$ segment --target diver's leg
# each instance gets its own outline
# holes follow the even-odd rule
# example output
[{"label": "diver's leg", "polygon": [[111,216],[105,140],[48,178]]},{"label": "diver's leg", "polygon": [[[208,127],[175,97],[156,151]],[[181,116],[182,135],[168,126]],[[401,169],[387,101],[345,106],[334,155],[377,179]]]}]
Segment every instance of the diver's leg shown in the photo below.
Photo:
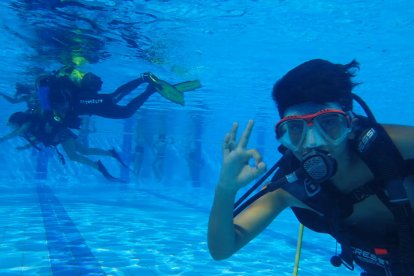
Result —
[{"label": "diver's leg", "polygon": [[126,106],[122,106],[115,104],[111,101],[106,99],[98,105],[95,105],[87,111],[89,112],[87,113],[107,118],[118,119],[123,119],[131,117],[142,105],[150,96],[156,92],[154,88],[150,84],[144,92],[139,95],[132,100]]},{"label": "diver's leg", "polygon": [[105,99],[104,101],[98,104],[88,106],[84,109],[88,111],[87,114],[94,115],[106,118],[115,119],[124,119],[130,117],[130,115],[127,111],[126,106],[121,106],[113,103],[112,100]]},{"label": "diver's leg", "polygon": [[111,96],[113,103],[117,103],[124,97],[130,93],[134,90],[140,85],[145,82],[149,82],[142,76],[140,76],[140,77],[136,79],[126,83],[117,88],[113,93],[109,94]]},{"label": "diver's leg", "polygon": [[124,112],[130,116],[127,117],[130,117],[146,102],[151,95],[155,93],[155,89],[150,85],[145,89],[145,91],[138,96],[137,96],[125,106],[123,107],[125,108]]},{"label": "diver's leg", "polygon": [[78,152],[83,155],[89,155],[108,156],[112,156],[111,152],[109,150],[105,150],[100,148],[87,147],[78,142],[77,141],[75,145],[77,152]]},{"label": "diver's leg", "polygon": [[63,148],[69,159],[75,162],[81,163],[88,166],[98,170],[98,164],[90,159],[78,153],[77,145],[76,141],[72,138],[71,138],[61,143],[61,144]]},{"label": "diver's leg", "polygon": [[76,142],[76,147],[77,151],[84,155],[89,155],[108,156],[113,158],[116,160],[124,166],[127,167],[127,166],[123,160],[122,159],[118,152],[113,148],[110,150],[105,150],[100,148],[96,148],[86,147],[80,143],[78,142]]},{"label": "diver's leg", "polygon": [[124,182],[123,181],[115,177],[114,177],[109,173],[100,160],[96,161],[98,162],[93,161],[86,157],[82,155],[78,154],[78,150],[76,141],[72,138],[71,138],[61,143],[63,147],[63,148],[70,160],[74,161],[75,162],[81,163],[97,170],[106,178],[111,181],[122,182]]}]

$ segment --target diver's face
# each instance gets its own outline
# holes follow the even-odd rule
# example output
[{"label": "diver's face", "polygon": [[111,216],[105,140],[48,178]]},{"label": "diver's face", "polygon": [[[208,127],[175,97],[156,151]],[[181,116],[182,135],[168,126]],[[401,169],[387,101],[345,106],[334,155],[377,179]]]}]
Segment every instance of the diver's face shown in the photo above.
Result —
[{"label": "diver's face", "polygon": [[279,141],[286,147],[292,151],[299,160],[306,154],[315,149],[329,152],[333,156],[341,154],[346,148],[348,139],[351,129],[351,121],[349,115],[343,111],[339,105],[335,103],[318,104],[308,103],[297,105],[291,107],[286,110],[283,118],[276,124],[276,134]]}]

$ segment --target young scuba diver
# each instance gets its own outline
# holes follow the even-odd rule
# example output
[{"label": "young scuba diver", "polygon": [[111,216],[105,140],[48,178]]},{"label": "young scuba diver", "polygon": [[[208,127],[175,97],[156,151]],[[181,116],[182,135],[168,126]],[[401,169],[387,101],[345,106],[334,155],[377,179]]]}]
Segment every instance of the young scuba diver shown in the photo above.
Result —
[{"label": "young scuba diver", "polygon": [[[291,70],[274,85],[272,96],[277,106],[281,119],[275,126],[276,137],[281,144],[280,150],[283,157],[272,169],[278,169],[272,180],[257,193],[242,204],[247,194],[234,204],[237,191],[264,172],[267,168],[261,156],[255,149],[246,149],[253,126],[253,120],[249,122],[240,139],[236,141],[238,124],[234,123],[230,132],[226,135],[223,146],[223,163],[210,216],[208,231],[208,245],[212,257],[217,260],[228,258],[257,236],[288,206],[303,225],[315,231],[332,235],[341,246],[343,251],[330,259],[334,267],[343,264],[352,270],[355,263],[366,271],[364,275],[381,275],[404,276],[414,275],[414,127],[397,125],[382,125],[377,122],[363,101],[351,91],[356,84],[352,80],[359,65],[356,61],[344,65],[318,59],[306,62]],[[355,114],[353,110],[353,100],[357,101],[367,113],[367,117]],[[248,165],[251,158],[255,161],[255,166]],[[269,173],[257,183],[263,182]]]},{"label": "young scuba diver", "polygon": [[14,130],[8,134],[0,138],[0,142],[2,142],[15,137],[22,137],[27,140],[28,144],[27,145],[18,147],[17,149],[24,149],[33,147],[39,150],[45,147],[50,147],[55,148],[59,158],[62,163],[65,164],[64,156],[57,150],[57,146],[61,145],[70,160],[89,166],[99,171],[106,178],[111,181],[118,182],[123,182],[122,180],[115,177],[110,174],[100,160],[94,161],[85,156],[89,155],[106,156],[114,158],[124,166],[126,166],[118,154],[114,149],[108,150],[97,148],[86,147],[76,140],[77,136],[72,131],[57,124],[50,120],[50,117],[46,117],[39,113],[19,112],[14,112],[9,118],[8,123]]}]

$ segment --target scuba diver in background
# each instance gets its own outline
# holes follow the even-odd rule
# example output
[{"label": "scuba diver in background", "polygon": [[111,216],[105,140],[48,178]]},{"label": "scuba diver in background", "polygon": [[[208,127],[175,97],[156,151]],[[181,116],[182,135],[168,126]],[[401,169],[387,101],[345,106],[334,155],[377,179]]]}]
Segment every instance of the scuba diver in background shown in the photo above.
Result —
[{"label": "scuba diver in background", "polygon": [[118,154],[114,149],[108,150],[97,148],[86,147],[77,141],[77,136],[70,130],[59,125],[50,120],[50,117],[46,117],[39,113],[19,112],[14,112],[9,118],[8,123],[14,130],[8,134],[0,138],[0,142],[2,142],[15,137],[22,137],[27,140],[28,144],[27,145],[18,147],[19,150],[33,147],[40,150],[45,147],[50,147],[55,149],[62,164],[66,164],[63,155],[58,151],[57,146],[61,144],[63,148],[70,160],[89,166],[99,171],[103,176],[109,180],[117,182],[122,182],[122,180],[112,176],[107,170],[100,160],[95,162],[85,156],[86,155],[95,155],[112,157],[125,166],[125,165]]},{"label": "scuba diver in background", "polygon": [[169,137],[164,133],[160,133],[156,134],[150,146],[151,149],[153,154],[152,169],[153,172],[155,177],[158,182],[162,181],[165,176],[164,172],[165,168],[167,148],[173,145],[174,144],[174,140],[170,137]]},{"label": "scuba diver in background", "polygon": [[[226,136],[223,146],[223,163],[210,216],[208,231],[208,242],[211,255],[216,260],[228,258],[257,236],[288,206],[303,225],[315,231],[331,234],[341,246],[342,252],[332,257],[331,262],[334,266],[344,265],[353,271],[355,263],[365,270],[362,275],[414,276],[414,127],[397,125],[382,125],[377,122],[366,105],[352,90],[356,83],[351,81],[360,65],[355,61],[344,65],[318,59],[306,62],[291,70],[274,85],[272,94],[281,118],[275,127],[276,136],[282,145],[280,149],[283,157],[257,184],[264,181],[274,169],[278,169],[270,182],[259,192],[243,203],[248,194],[243,196],[234,204],[237,191],[264,172],[266,168],[261,156],[255,149],[246,149],[253,126],[253,120],[249,122],[240,139],[236,142],[238,124],[234,123],[231,131]],[[355,114],[352,109],[354,99],[366,111],[367,117]],[[249,159],[254,159],[255,166],[249,165]]]},{"label": "scuba diver in background", "polygon": [[[174,86],[169,84],[150,73],[145,73],[140,77],[121,86],[114,92],[110,94],[99,94],[102,84],[102,80],[92,73],[84,74],[80,71],[65,67],[63,69],[48,75],[42,75],[36,81],[34,93],[30,93],[18,87],[14,98],[7,95],[2,95],[8,100],[19,102],[34,98],[36,105],[24,112],[17,112],[10,117],[9,124],[14,127],[14,131],[0,138],[1,142],[16,136],[22,136],[29,141],[28,145],[20,148],[34,147],[40,150],[39,143],[47,147],[55,147],[61,144],[71,161],[79,162],[99,170],[106,178],[115,181],[119,180],[109,174],[101,161],[95,162],[83,155],[97,155],[110,156],[118,160],[122,165],[126,166],[116,151],[112,150],[107,151],[88,147],[83,145],[76,140],[77,136],[68,128],[80,129],[82,121],[79,115],[96,115],[108,118],[122,119],[132,116],[149,97],[157,91],[166,98],[177,103],[184,104],[183,92],[193,90],[200,87],[199,81],[191,81],[180,83]],[[120,100],[144,82],[149,84],[144,92],[130,101],[125,107],[117,104]],[[59,158],[64,161],[63,156],[57,151]]]},{"label": "scuba diver in background", "polygon": [[[47,109],[51,109],[62,118],[68,118],[67,122],[72,122],[75,127],[78,115],[94,115],[114,119],[122,119],[131,117],[148,99],[153,94],[157,92],[169,100],[179,104],[184,105],[184,97],[183,92],[193,90],[201,87],[200,81],[189,81],[178,84],[175,86],[159,79],[151,73],[144,73],[138,78],[126,83],[118,88],[113,93],[107,94],[98,93],[101,89],[103,83],[100,77],[92,73],[86,73],[82,78],[78,84],[73,82],[68,76],[49,76],[47,81],[41,81],[37,91],[47,90],[48,104],[43,106]],[[144,92],[134,98],[127,104],[122,106],[117,103],[143,83],[149,84]]]}]

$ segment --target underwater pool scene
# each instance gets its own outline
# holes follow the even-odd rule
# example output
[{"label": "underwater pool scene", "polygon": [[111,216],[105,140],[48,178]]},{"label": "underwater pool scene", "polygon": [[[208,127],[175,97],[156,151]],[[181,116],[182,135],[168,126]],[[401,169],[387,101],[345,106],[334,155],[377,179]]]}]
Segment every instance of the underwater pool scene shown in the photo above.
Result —
[{"label": "underwater pool scene", "polygon": [[[310,59],[320,58],[343,64],[355,59],[362,64],[355,81],[362,83],[353,91],[364,99],[380,122],[414,125],[414,2],[410,0],[367,1],[363,0],[175,0],[78,0],[6,0],[0,2],[1,25],[0,46],[0,92],[13,98],[19,85],[34,91],[40,77],[71,66],[81,75],[91,71],[102,79],[102,93],[112,93],[120,86],[148,72],[170,84],[181,84],[183,98],[169,98],[159,93],[152,94],[127,118],[115,119],[83,115],[80,129],[73,130],[82,146],[106,152],[100,156],[84,154],[92,161],[74,160],[62,146],[38,148],[19,137],[0,142],[0,275],[293,275],[299,224],[290,210],[283,212],[264,232],[233,256],[223,261],[212,260],[207,247],[207,224],[222,161],[222,145],[225,135],[237,121],[243,130],[250,118],[255,124],[248,147],[258,149],[269,169],[280,157],[273,127],[280,118],[270,95],[274,83],[290,69]],[[298,275],[359,275],[359,268],[351,271],[343,266],[336,268],[329,263],[338,248],[334,238],[305,229]],[[28,109],[26,101],[14,103],[0,97],[0,137],[13,131],[7,123],[10,115]],[[146,90],[146,82],[118,101],[124,107]]]}]

